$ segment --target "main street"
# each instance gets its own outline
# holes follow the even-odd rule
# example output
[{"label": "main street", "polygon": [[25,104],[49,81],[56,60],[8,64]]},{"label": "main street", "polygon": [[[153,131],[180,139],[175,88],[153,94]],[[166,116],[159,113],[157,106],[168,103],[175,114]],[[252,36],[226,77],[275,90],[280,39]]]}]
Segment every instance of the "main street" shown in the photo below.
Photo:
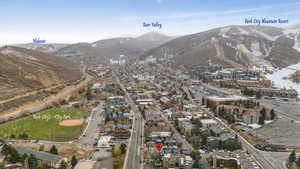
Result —
[{"label": "main street", "polygon": [[139,110],[136,105],[133,101],[123,84],[121,83],[119,77],[115,74],[117,73],[113,72],[113,75],[117,82],[125,93],[125,97],[131,107],[131,109],[133,113],[133,120],[131,136],[127,150],[126,157],[123,169],[142,169],[143,167],[141,159],[142,155],[141,148],[143,145],[143,119],[141,115]]}]

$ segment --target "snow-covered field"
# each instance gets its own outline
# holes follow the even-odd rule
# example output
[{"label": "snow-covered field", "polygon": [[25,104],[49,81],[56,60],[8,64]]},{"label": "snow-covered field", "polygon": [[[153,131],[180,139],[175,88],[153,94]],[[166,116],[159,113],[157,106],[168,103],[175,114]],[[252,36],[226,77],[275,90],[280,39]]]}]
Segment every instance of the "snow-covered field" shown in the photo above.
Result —
[{"label": "snow-covered field", "polygon": [[300,93],[300,84],[293,83],[292,81],[286,78],[285,80],[284,77],[288,77],[290,74],[294,73],[298,70],[300,70],[300,63],[297,63],[297,64],[289,66],[280,70],[275,70],[273,74],[269,74],[268,73],[267,78],[273,81],[275,86],[277,87],[289,89],[293,89],[297,90],[298,93]]}]

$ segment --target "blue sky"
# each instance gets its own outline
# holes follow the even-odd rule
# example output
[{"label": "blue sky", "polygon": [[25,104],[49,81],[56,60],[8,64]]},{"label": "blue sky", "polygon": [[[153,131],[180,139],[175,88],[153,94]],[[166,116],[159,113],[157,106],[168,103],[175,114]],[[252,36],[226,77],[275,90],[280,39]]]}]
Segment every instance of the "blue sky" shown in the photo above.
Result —
[{"label": "blue sky", "polygon": [[[299,0],[289,0],[285,1],[273,0],[253,0],[249,1],[233,0],[211,0],[207,1],[197,0],[0,0],[0,17],[1,21],[0,34],[0,44],[31,42],[34,37],[39,37],[50,42],[65,42],[69,43],[80,42],[92,42],[101,39],[124,36],[136,36],[151,31],[155,31],[174,36],[189,34],[198,32],[221,26],[232,25],[243,25],[245,18],[262,18],[273,19],[280,18],[289,20],[289,24],[279,24],[273,26],[278,26],[287,27],[291,25],[300,23],[300,4]],[[158,22],[162,24],[162,29],[143,27],[143,22],[149,23]]]}]

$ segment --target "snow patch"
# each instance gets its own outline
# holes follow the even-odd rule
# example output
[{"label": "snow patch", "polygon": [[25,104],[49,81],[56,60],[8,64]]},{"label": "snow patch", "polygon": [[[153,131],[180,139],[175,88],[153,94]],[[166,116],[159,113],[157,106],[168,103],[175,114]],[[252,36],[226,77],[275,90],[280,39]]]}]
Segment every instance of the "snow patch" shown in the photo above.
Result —
[{"label": "snow patch", "polygon": [[228,35],[224,34],[222,34],[222,37],[225,38],[230,38]]},{"label": "snow patch", "polygon": [[227,35],[225,34],[232,28],[228,27],[223,27],[225,28],[221,28],[219,34],[219,36],[221,36],[225,38],[231,38]]},{"label": "snow patch", "polygon": [[294,44],[293,48],[299,52],[300,52],[300,34],[298,31],[294,37]]},{"label": "snow patch", "polygon": [[255,124],[251,124],[247,125],[254,129],[257,129],[263,127],[261,125],[254,123]]},{"label": "snow patch", "polygon": [[244,29],[240,27],[237,27],[238,31],[242,34],[249,35],[249,32]]},{"label": "snow patch", "polygon": [[221,28],[219,34],[220,35],[227,33],[231,28],[229,27],[223,27],[225,28]]},{"label": "snow patch", "polygon": [[260,31],[256,31],[256,33],[262,36],[266,39],[272,41],[274,41],[280,37],[282,35],[275,36],[271,36],[265,33]]},{"label": "snow patch", "polygon": [[263,59],[262,54],[259,49],[259,43],[257,42],[258,43],[253,43],[251,44],[251,48],[252,52],[248,50],[244,44],[239,44],[237,45],[237,49],[248,56],[248,57],[252,63],[253,64],[258,65],[256,66],[261,66],[265,67],[269,69],[273,69],[271,63]]},{"label": "snow patch", "polygon": [[282,88],[293,89],[297,90],[298,93],[300,93],[300,84],[293,83],[290,79],[286,78],[283,78],[288,76],[294,73],[298,70],[300,70],[300,62],[294,65],[289,66],[280,70],[275,70],[273,74],[268,74],[266,77],[273,82],[276,87]]},{"label": "snow patch", "polygon": [[266,57],[269,56],[272,49],[272,47],[268,48],[267,47],[265,43],[263,43],[262,47],[263,45],[263,48],[264,52],[265,50],[265,55]]},{"label": "snow patch", "polygon": [[95,48],[96,46],[97,48],[97,44],[96,43],[91,45],[91,46]]},{"label": "snow patch", "polygon": [[17,51],[10,48],[6,48],[2,50],[1,49],[0,53],[7,55],[13,55],[17,57],[22,58],[34,60],[39,60],[35,58],[35,57],[21,53]]},{"label": "snow patch", "polygon": [[265,120],[264,123],[267,124],[272,123],[274,121],[272,120]]},{"label": "snow patch", "polygon": [[262,54],[260,51],[260,46],[259,42],[255,42],[251,43],[251,50],[253,55],[256,56],[261,56]]}]

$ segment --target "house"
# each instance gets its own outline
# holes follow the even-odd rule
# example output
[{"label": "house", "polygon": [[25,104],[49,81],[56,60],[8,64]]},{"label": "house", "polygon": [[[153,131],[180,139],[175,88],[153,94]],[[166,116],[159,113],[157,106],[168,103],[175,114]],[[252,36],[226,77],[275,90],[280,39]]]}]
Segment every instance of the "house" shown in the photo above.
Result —
[{"label": "house", "polygon": [[62,156],[57,155],[46,152],[40,151],[29,149],[17,149],[18,153],[21,155],[27,154],[28,155],[32,154],[33,155],[42,163],[43,163],[55,168],[58,168],[62,160],[67,161],[67,159],[62,157]]},{"label": "house", "polygon": [[186,136],[188,137],[192,136],[192,130],[194,127],[194,125],[189,121],[180,121],[179,124],[179,128],[181,133]]},{"label": "house", "polygon": [[243,122],[247,123],[248,124],[258,123],[259,117],[259,113],[251,109],[250,110],[246,110],[243,114],[242,118]]},{"label": "house", "polygon": [[186,104],[188,105],[183,105],[183,111],[192,112],[197,111],[198,108],[197,105],[191,104]]},{"label": "house", "polygon": [[210,129],[209,127],[211,135],[217,137],[221,135],[222,133],[226,132],[225,129],[217,125],[213,125],[215,126],[211,126]]}]

